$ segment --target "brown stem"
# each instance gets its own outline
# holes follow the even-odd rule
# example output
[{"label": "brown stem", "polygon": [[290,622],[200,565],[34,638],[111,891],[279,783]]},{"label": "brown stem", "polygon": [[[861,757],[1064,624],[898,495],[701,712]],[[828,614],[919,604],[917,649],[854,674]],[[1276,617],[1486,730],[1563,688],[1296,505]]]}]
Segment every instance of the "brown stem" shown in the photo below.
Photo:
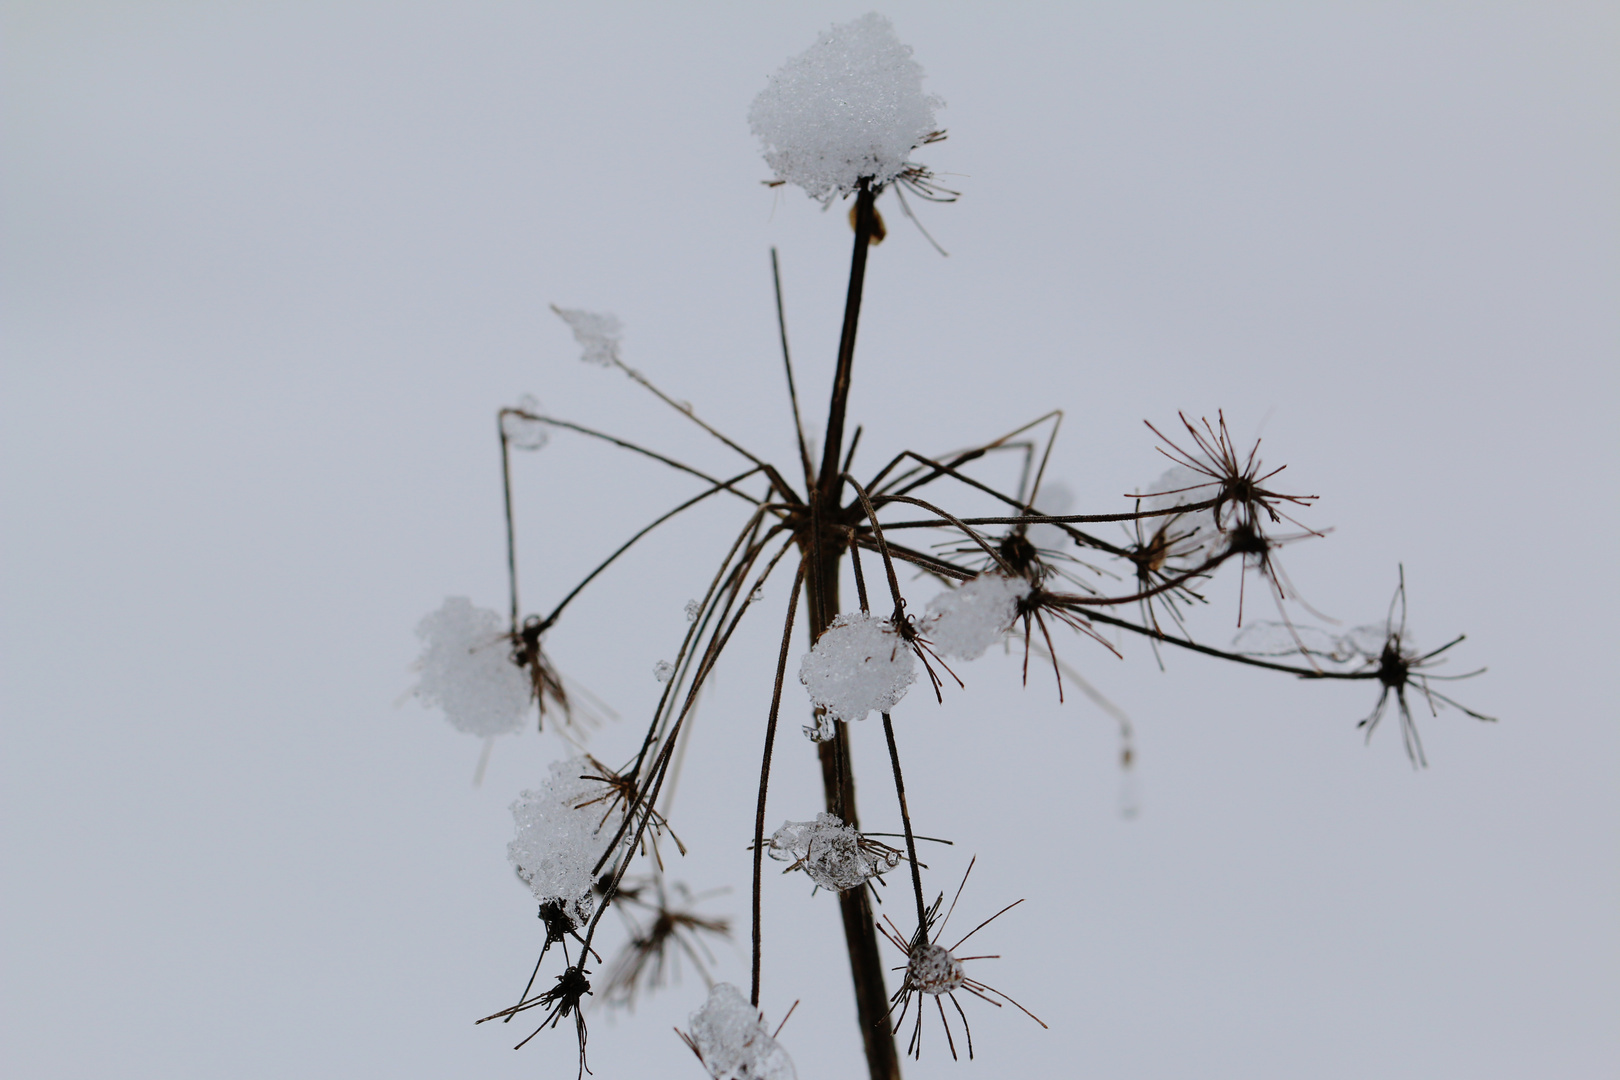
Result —
[{"label": "brown stem", "polygon": [[[838,528],[843,430],[866,262],[873,226],[873,191],[864,181],[856,201],[856,232],[842,334],[817,488],[811,495],[813,521],[807,557],[811,564],[806,579],[810,640],[813,644],[839,611],[839,566],[847,538]],[[871,1080],[900,1080],[899,1057],[888,1023],[889,1002],[867,888],[840,891],[839,902],[850,960],[858,1020]],[[835,738],[818,745],[827,809],[858,830],[859,826],[846,724],[835,721]]]},{"label": "brown stem", "polygon": [[824,444],[818,487],[829,507],[837,502],[844,424],[868,250],[873,230],[875,196],[868,182],[862,181],[855,207],[856,233],[836,370]]}]

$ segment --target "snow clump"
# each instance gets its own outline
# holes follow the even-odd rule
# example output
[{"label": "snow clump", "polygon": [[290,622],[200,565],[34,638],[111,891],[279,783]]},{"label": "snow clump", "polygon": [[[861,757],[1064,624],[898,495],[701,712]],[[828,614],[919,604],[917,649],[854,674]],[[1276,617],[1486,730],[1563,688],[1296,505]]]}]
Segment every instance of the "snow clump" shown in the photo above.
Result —
[{"label": "snow clump", "polygon": [[871,711],[888,712],[901,700],[916,677],[915,654],[889,619],[861,612],[847,612],[836,617],[802,659],[799,677],[814,704],[823,707],[832,718],[847,722],[864,719]]},{"label": "snow clump", "polygon": [[967,660],[977,659],[1010,628],[1017,614],[1018,601],[1029,593],[1031,586],[1027,579],[1010,577],[997,573],[983,573],[959,587],[939,594],[929,602],[924,624],[930,642],[941,655]]},{"label": "snow clump", "polygon": [[[1220,492],[1219,484],[1209,476],[1184,465],[1178,465],[1164,472],[1151,486],[1141,501],[1141,510],[1167,510],[1208,500]],[[1182,536],[1174,545],[1173,556],[1190,554],[1215,537],[1218,527],[1214,514],[1205,510],[1175,523],[1170,532]],[[1152,535],[1167,521],[1175,518],[1159,517],[1141,520],[1144,534]]]},{"label": "snow clump", "polygon": [[450,723],[459,730],[485,737],[516,731],[522,724],[532,701],[532,683],[524,671],[512,662],[500,617],[492,611],[475,607],[466,597],[451,597],[438,610],[422,618],[415,631],[424,643],[423,652],[413,666],[421,674],[414,692],[424,705],[441,707]]},{"label": "snow clump", "polygon": [[859,887],[869,879],[894,868],[901,860],[900,852],[890,849],[868,850],[862,848],[859,833],[833,814],[821,812],[813,823],[787,821],[770,837],[769,856],[778,861],[794,861],[819,886],[835,891]]},{"label": "snow clump", "polygon": [[619,347],[622,330],[621,322],[611,313],[595,313],[577,309],[564,309],[552,304],[552,310],[570,326],[578,343],[583,346],[582,360],[606,367],[619,362]]},{"label": "snow clump", "polygon": [[755,99],[748,114],[751,130],[761,140],[764,157],[780,181],[799,185],[813,198],[827,203],[837,196],[857,191],[861,178],[870,178],[874,187],[882,187],[912,165],[907,155],[938,129],[934,111],[945,103],[922,90],[923,69],[912,57],[912,49],[899,42],[888,19],[873,13],[823,32],[811,49],[787,61]]},{"label": "snow clump", "polygon": [[576,929],[586,924],[593,910],[593,869],[622,822],[622,807],[607,813],[606,789],[601,781],[583,778],[599,771],[585,756],[550,764],[550,778],[538,789],[524,791],[511,807],[516,825],[516,837],[508,844],[508,856],[519,876],[542,904],[558,901]]},{"label": "snow clump", "polygon": [[540,402],[532,395],[524,395],[520,400],[517,407],[524,415],[508,412],[501,416],[501,429],[508,442],[519,449],[537,450],[545,446],[549,437],[545,425],[539,420],[531,417],[541,411]]},{"label": "snow clump", "polygon": [[796,1080],[796,1071],[786,1052],[772,1036],[761,1015],[732,983],[718,983],[711,987],[708,1000],[702,1009],[689,1017],[689,1043],[714,1080]]}]

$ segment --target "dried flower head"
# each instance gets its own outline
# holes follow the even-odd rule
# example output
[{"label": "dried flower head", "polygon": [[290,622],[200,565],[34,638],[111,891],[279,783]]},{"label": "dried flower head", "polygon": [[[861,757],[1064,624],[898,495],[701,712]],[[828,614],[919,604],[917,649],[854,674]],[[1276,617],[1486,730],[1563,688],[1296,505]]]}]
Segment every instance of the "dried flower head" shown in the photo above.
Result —
[{"label": "dried flower head", "polygon": [[1006,994],[968,976],[964,966],[964,961],[1000,958],[996,956],[957,957],[959,947],[980,930],[1023,900],[1015,901],[989,917],[948,948],[938,943],[976,861],[976,857],[970,863],[950,907],[941,919],[939,913],[943,898],[942,892],[923,915],[921,923],[909,938],[904,937],[888,915],[879,927],[885,938],[905,955],[907,961],[902,985],[891,998],[890,1013],[898,1005],[900,1010],[891,1030],[898,1034],[913,999],[917,999],[917,1013],[906,1053],[920,1059],[923,1005],[921,999],[924,994],[935,999],[953,1059],[957,1057],[954,1041],[940,998],[949,998],[959,1015],[966,1035],[968,1056],[973,1057],[971,1031],[955,992],[961,989],[999,1008],[1004,1001],[1012,1004],[1046,1029],[1045,1023]]},{"label": "dried flower head", "polygon": [[[713,984],[707,965],[715,963],[704,937],[729,938],[731,925],[728,918],[698,915],[690,908],[703,899],[678,882],[666,888],[662,878],[655,876],[646,883],[618,890],[619,909],[630,932],[627,940],[607,971],[603,997],[609,1004],[633,1007],[639,991],[661,988],[669,977],[679,978],[680,956],[684,956],[696,969],[707,987]],[[639,914],[632,914],[626,907],[635,908]]]}]

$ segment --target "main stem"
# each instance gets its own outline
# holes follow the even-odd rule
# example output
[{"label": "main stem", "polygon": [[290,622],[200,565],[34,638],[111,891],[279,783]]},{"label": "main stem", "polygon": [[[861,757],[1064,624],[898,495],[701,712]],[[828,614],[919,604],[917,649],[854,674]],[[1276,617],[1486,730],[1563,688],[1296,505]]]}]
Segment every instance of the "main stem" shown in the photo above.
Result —
[{"label": "main stem", "polygon": [[[843,434],[867,256],[873,231],[873,191],[863,182],[856,201],[854,249],[842,331],[818,481],[811,500],[815,518],[807,579],[807,609],[812,643],[839,612],[839,576],[846,539],[839,531]],[[898,1052],[889,1025],[889,1001],[867,888],[845,890],[838,894],[854,988],[858,1019],[871,1080],[900,1080]],[[846,725],[835,722],[835,738],[818,745],[827,809],[853,828],[860,828]]]}]

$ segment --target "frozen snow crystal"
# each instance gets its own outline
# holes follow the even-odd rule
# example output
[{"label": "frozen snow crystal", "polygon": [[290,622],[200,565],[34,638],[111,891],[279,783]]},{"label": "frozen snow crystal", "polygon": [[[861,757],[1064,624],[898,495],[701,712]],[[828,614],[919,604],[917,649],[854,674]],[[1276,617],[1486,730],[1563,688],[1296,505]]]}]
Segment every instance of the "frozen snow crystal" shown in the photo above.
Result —
[{"label": "frozen snow crystal", "polygon": [[608,367],[619,360],[619,346],[622,329],[620,322],[614,315],[607,313],[595,313],[577,309],[564,309],[552,304],[552,310],[570,326],[578,343],[584,347],[582,360]]},{"label": "frozen snow crystal", "polygon": [[447,598],[442,607],[422,619],[415,630],[424,643],[424,650],[414,666],[421,674],[414,692],[425,705],[441,707],[452,725],[473,735],[490,736],[515,731],[522,725],[531,703],[532,683],[523,670],[511,662],[510,649],[499,616],[493,611],[474,607],[466,597]]},{"label": "frozen snow crystal", "polygon": [[837,720],[851,721],[864,719],[871,711],[888,712],[901,700],[916,677],[915,654],[888,619],[861,612],[847,612],[836,617],[803,658],[799,676],[812,701]]},{"label": "frozen snow crystal", "polygon": [[758,1012],[734,985],[718,982],[710,990],[709,997],[703,1008],[689,1017],[690,1039],[700,1059],[715,1080],[796,1080],[796,1071],[786,1052],[772,1036]]},{"label": "frozen snow crystal", "polygon": [[688,622],[695,622],[702,610],[702,605],[698,600],[692,599],[687,602],[684,607],[684,612]]},{"label": "frozen snow crystal", "polygon": [[656,680],[660,683],[667,683],[672,676],[674,669],[673,664],[665,660],[659,660],[654,667],[654,675]]},{"label": "frozen snow crystal", "polygon": [[780,180],[802,186],[810,196],[824,202],[856,190],[862,177],[881,187],[909,167],[908,154],[937,128],[934,112],[944,102],[922,91],[923,72],[908,46],[900,44],[887,18],[873,13],[823,32],[809,50],[785,63],[755,99],[749,113],[750,128],[761,141],[765,159]]},{"label": "frozen snow crystal", "polygon": [[550,764],[550,778],[537,789],[524,791],[511,807],[516,825],[516,837],[508,844],[508,857],[539,902],[560,901],[577,929],[592,915],[592,871],[622,822],[622,810],[606,811],[611,799],[601,799],[606,790],[602,781],[583,778],[599,771],[588,759],[582,756]]},{"label": "frozen snow crystal", "polygon": [[[501,419],[502,431],[510,444],[521,449],[538,450],[548,442],[548,433],[542,421],[507,412]],[[537,414],[542,410],[539,402],[533,395],[524,395],[516,408],[527,414]]]},{"label": "frozen snow crystal", "polygon": [[859,887],[869,878],[885,872],[899,864],[899,853],[862,849],[858,832],[835,815],[822,811],[814,822],[785,821],[770,839],[769,854],[774,860],[799,863],[813,882],[825,888],[836,891]]},{"label": "frozen snow crystal", "polygon": [[1016,615],[1018,601],[1030,592],[1030,583],[1022,578],[1011,578],[998,573],[984,573],[954,589],[948,590],[933,598],[928,605],[925,628],[930,642],[941,655],[968,660],[977,659],[1009,629]]}]

